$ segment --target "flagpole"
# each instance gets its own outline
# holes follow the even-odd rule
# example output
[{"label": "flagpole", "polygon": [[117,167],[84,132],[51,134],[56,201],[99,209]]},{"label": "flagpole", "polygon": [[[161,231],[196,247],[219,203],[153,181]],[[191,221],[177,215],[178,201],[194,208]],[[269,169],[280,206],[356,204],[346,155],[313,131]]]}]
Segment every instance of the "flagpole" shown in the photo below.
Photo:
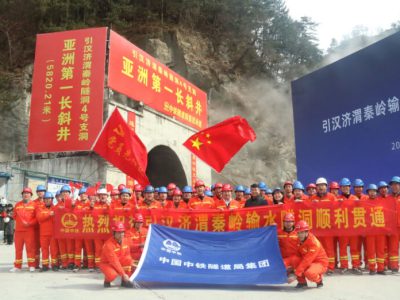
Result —
[{"label": "flagpole", "polygon": [[97,142],[99,138],[107,124],[109,120],[113,113],[114,113],[115,109],[117,109],[117,106],[115,106],[114,109],[111,114],[110,113],[106,121],[103,125],[101,130],[95,140],[90,150],[93,151],[93,149]]}]

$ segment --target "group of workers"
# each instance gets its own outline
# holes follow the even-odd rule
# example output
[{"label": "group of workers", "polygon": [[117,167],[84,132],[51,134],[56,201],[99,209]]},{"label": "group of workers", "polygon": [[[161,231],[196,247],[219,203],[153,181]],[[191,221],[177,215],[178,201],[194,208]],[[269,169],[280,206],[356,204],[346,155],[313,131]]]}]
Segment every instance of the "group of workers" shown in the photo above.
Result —
[{"label": "group of workers", "polygon": [[[383,198],[390,198],[400,202],[400,177],[394,176],[388,184],[382,181],[377,185],[371,184],[364,190],[364,184],[360,178],[352,182],[346,178],[341,179],[339,183],[334,182],[328,183],[325,178],[318,178],[314,184],[310,184],[305,188],[300,181],[286,181],[281,188],[270,190],[264,182],[252,184],[248,189],[240,185],[234,188],[229,184],[217,183],[208,188],[202,180],[196,180],[194,187],[186,186],[181,189],[171,182],[167,187],[159,187],[135,185],[133,192],[123,184],[109,192],[103,188],[97,190],[83,187],[79,191],[76,200],[71,186],[65,185],[54,195],[47,191],[45,186],[39,185],[36,190],[37,198],[32,201],[33,193],[29,187],[22,190],[22,200],[15,204],[14,217],[16,222],[15,235],[15,262],[11,272],[19,272],[22,266],[22,252],[25,244],[29,271],[70,270],[77,272],[84,267],[90,271],[101,270],[105,275],[104,287],[109,287],[111,282],[120,275],[122,286],[132,287],[129,277],[139,262],[147,233],[140,210],[147,209],[213,209],[226,210],[267,205],[279,205],[292,202],[361,201],[372,201]],[[361,247],[364,242],[366,265],[371,274],[387,274],[386,269],[397,274],[399,267],[399,234],[387,236],[345,237],[320,237],[320,242],[308,229],[308,225],[301,220],[295,225],[294,215],[286,214],[284,221],[284,228],[278,232],[282,255],[290,277],[292,273],[296,275],[299,287],[307,286],[306,279],[317,283],[317,286],[322,286],[322,275],[326,272],[331,275],[340,264],[339,272],[344,274],[350,272],[361,275]],[[131,211],[134,216],[133,228],[125,228],[124,223],[118,222],[112,225],[113,235],[108,240],[96,239],[55,239],[54,234],[54,215],[57,208],[67,208],[87,213],[111,213],[121,211]],[[347,246],[350,246],[350,260],[347,254]],[[335,252],[338,243],[339,255]],[[352,270],[348,269],[351,260]],[[354,194],[350,193],[353,187]]]}]

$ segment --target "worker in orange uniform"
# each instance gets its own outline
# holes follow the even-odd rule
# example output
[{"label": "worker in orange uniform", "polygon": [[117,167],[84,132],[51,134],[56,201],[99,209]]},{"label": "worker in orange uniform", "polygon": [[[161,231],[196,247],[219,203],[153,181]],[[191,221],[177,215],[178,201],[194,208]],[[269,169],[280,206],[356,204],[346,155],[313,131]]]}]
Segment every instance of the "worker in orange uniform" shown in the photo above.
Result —
[{"label": "worker in orange uniform", "polygon": [[337,198],[339,195],[339,191],[340,187],[338,182],[334,181],[332,181],[331,183],[330,181],[329,188],[329,192],[336,196]]},{"label": "worker in orange uniform", "polygon": [[[99,201],[94,204],[92,211],[92,215],[98,218],[100,216],[108,216],[109,214],[108,194],[106,188],[102,188],[97,191],[97,195],[99,199]],[[99,238],[95,239],[94,238],[95,266],[98,269],[101,258],[101,255],[104,243],[105,243],[105,239]]]},{"label": "worker in orange uniform", "polygon": [[[168,204],[173,202],[171,201],[167,201],[168,191],[166,187],[165,186],[161,186],[160,188],[159,186],[158,194],[159,196],[157,201],[159,202],[161,207],[164,208],[166,208]],[[172,200],[173,196],[173,194],[171,199]],[[174,192],[176,190],[175,188]]]},{"label": "worker in orange uniform", "polygon": [[138,209],[154,209],[161,208],[161,206],[159,202],[154,199],[154,194],[155,190],[153,186],[149,185],[147,185],[144,190],[143,195],[144,193],[144,198],[142,202],[138,204]]},{"label": "worker in orange uniform", "polygon": [[[363,193],[364,189],[364,183],[362,179],[355,179],[353,182],[353,187],[355,199],[355,201],[365,201],[368,197],[367,195]],[[364,263],[365,267],[368,264],[364,262],[366,261],[362,261],[363,257],[361,256],[362,248],[366,249],[365,239],[362,235],[357,237],[353,237],[358,239],[358,251],[360,254],[360,265]]]},{"label": "worker in orange uniform", "polygon": [[[132,191],[128,188],[123,188],[120,192],[120,201],[116,202],[110,206],[110,220],[117,221],[121,221],[125,223],[123,224],[129,224],[128,220],[129,220],[133,213],[136,209],[134,205],[133,206],[131,200],[130,202]],[[126,229],[129,230],[129,225],[127,225]]]},{"label": "worker in orange uniform", "polygon": [[[38,222],[35,226],[35,268],[39,270],[40,262],[40,230]],[[43,198],[46,191],[46,187],[43,185],[38,185],[36,189],[37,197],[33,202],[35,203],[36,209],[37,210],[41,209],[39,208],[44,205],[44,198]],[[35,215],[37,212],[36,210]]]},{"label": "worker in orange uniform", "polygon": [[244,207],[246,200],[244,196],[245,189],[243,185],[237,185],[235,188],[235,200],[238,201],[242,208],[243,207]]},{"label": "worker in orange uniform", "polygon": [[101,259],[99,263],[99,268],[105,277],[104,282],[104,287],[107,288],[111,287],[111,282],[115,280],[119,275],[121,278],[121,286],[132,288],[133,286],[132,282],[130,282],[129,277],[131,274],[132,262],[132,258],[130,254],[129,240],[125,236],[125,227],[123,222],[115,222],[112,228],[113,236],[106,241],[102,250]]},{"label": "worker in orange uniform", "polygon": [[40,226],[40,245],[42,252],[42,267],[41,271],[45,272],[49,270],[49,259],[51,254],[51,267],[53,271],[58,271],[58,246],[57,242],[54,237],[53,226],[54,228],[54,214],[55,216],[53,201],[53,194],[50,192],[45,192],[44,197],[44,202],[42,206],[36,211],[36,217]]},{"label": "worker in orange uniform", "polygon": [[16,203],[14,210],[14,219],[16,223],[15,234],[15,259],[14,266],[9,272],[17,272],[21,270],[23,260],[22,257],[24,245],[25,245],[29,270],[31,272],[35,272],[35,225],[37,224],[37,220],[35,214],[36,206],[31,199],[33,194],[31,188],[27,187],[22,190],[22,200]]},{"label": "worker in orange uniform", "polygon": [[[75,267],[75,239],[69,238],[71,239],[65,239],[66,248],[67,260],[68,263],[67,268],[72,271]],[[71,197],[71,187],[68,185],[64,185],[61,189],[61,198],[62,198],[66,208],[72,210],[73,208],[74,202],[72,198]],[[61,248],[60,246],[60,251],[62,256]]]},{"label": "worker in orange uniform", "polygon": [[317,188],[315,184],[313,183],[311,183],[307,185],[306,190],[308,196],[311,197],[317,193]]},{"label": "worker in orange uniform", "polygon": [[143,201],[143,188],[140,184],[136,184],[134,187],[134,195],[133,199],[134,198],[136,202],[136,206],[137,205]]},{"label": "worker in orange uniform", "polygon": [[[277,230],[278,234],[278,238],[281,254],[286,268],[293,265],[296,260],[297,252],[299,241],[297,233],[295,230],[295,216],[291,213],[286,213],[284,217],[283,224],[283,229],[280,228]],[[294,263],[293,261],[294,258]]]},{"label": "worker in orange uniform", "polygon": [[126,236],[130,243],[130,251],[133,262],[133,270],[137,267],[139,261],[142,254],[148,231],[147,228],[143,227],[144,219],[142,214],[136,213],[134,216],[133,228],[126,232]]},{"label": "worker in orange uniform", "polygon": [[[297,278],[298,283],[296,288],[307,288],[307,280],[311,281],[316,283],[318,288],[323,286],[323,275],[327,271],[328,265],[328,257],[323,247],[319,241],[309,230],[308,224],[303,219],[297,223],[295,228],[297,232],[299,241],[300,241],[298,249],[298,255],[296,259],[292,259],[292,264],[290,267],[294,269],[294,273]],[[291,281],[289,278],[289,284]]]},{"label": "worker in orange uniform", "polygon": [[[399,272],[399,246],[400,230],[398,227],[398,232],[389,236],[388,239],[388,245],[389,265],[389,269],[395,274]],[[389,183],[391,188],[391,193],[388,200],[395,202],[397,207],[399,207],[400,201],[400,176],[393,176]],[[400,220],[400,211],[398,208],[397,213],[397,219]]]},{"label": "worker in orange uniform", "polygon": [[293,195],[291,199],[290,198],[289,203],[292,202],[305,202],[309,200],[309,198],[308,196],[304,194],[304,188],[303,184],[299,181],[294,181],[293,186]]},{"label": "worker in orange uniform", "polygon": [[176,189],[173,194],[173,199],[172,201],[168,201],[166,208],[169,209],[188,209],[187,203],[184,201],[183,200],[182,196],[183,194],[181,190],[177,189]]},{"label": "worker in orange uniform", "polygon": [[284,193],[284,197],[283,202],[286,203],[290,203],[292,201],[293,195],[293,183],[290,181],[285,181],[283,187]]},{"label": "worker in orange uniform", "polygon": [[215,202],[215,208],[222,210],[232,210],[237,209],[242,207],[240,203],[237,201],[233,199],[233,189],[230,184],[224,184],[222,188],[222,199]]},{"label": "worker in orange uniform", "polygon": [[203,181],[198,179],[195,183],[195,187],[197,195],[196,197],[192,197],[189,202],[188,205],[189,209],[210,209],[215,208],[215,204],[214,200],[210,197],[205,195],[205,185]]},{"label": "worker in orange uniform", "polygon": [[189,201],[192,197],[193,193],[193,190],[191,186],[184,186],[182,190],[182,200],[186,205],[187,206],[189,202]]},{"label": "worker in orange uniform", "polygon": [[213,198],[214,202],[216,202],[220,200],[222,200],[222,190],[223,184],[218,182],[214,185],[213,194]]},{"label": "worker in orange uniform", "polygon": [[116,189],[113,189],[110,194],[111,201],[110,204],[111,205],[116,202],[119,202],[120,200],[120,190]]},{"label": "worker in orange uniform", "polygon": [[167,186],[167,200],[171,201],[173,196],[173,193],[177,187],[175,183],[169,183]]},{"label": "worker in orange uniform", "polygon": [[[332,193],[328,192],[327,187],[328,187],[328,183],[326,179],[321,177],[316,180],[315,186],[316,184],[316,194],[310,197],[310,202],[325,202],[332,203],[336,201],[336,197]],[[335,237],[329,236],[318,237],[325,249],[327,256],[328,254],[329,263],[327,275],[332,275],[334,271],[335,267],[335,254],[336,250]]]},{"label": "worker in orange uniform", "polygon": [[[365,254],[367,259],[369,272],[370,275],[380,274],[381,275],[385,275],[385,268],[384,264],[385,260],[385,251],[386,235],[370,235],[366,234],[366,252]],[[382,201],[377,197],[377,193],[378,187],[374,184],[369,184],[367,190],[367,197],[365,201],[378,205]]]},{"label": "worker in orange uniform", "polygon": [[[68,258],[67,245],[67,241],[64,237],[64,239],[57,239],[58,249],[61,261],[61,265],[60,269],[65,271],[68,267]],[[67,205],[65,200],[68,196],[71,190],[70,186],[69,185],[65,185],[61,187],[59,196],[58,199],[56,194],[57,201],[57,205],[56,203],[54,210],[64,210],[69,204]]]},{"label": "worker in orange uniform", "polygon": [[[360,268],[361,263],[360,256],[361,254],[359,248],[360,240],[359,236],[341,236],[338,239],[339,243],[340,272],[343,274],[347,273],[349,270],[347,247],[350,246],[350,250],[352,265],[352,272],[357,275],[362,275],[362,272]],[[359,199],[350,193],[351,181],[347,178],[342,178],[340,182],[341,195],[337,199],[338,201],[350,206]]]}]

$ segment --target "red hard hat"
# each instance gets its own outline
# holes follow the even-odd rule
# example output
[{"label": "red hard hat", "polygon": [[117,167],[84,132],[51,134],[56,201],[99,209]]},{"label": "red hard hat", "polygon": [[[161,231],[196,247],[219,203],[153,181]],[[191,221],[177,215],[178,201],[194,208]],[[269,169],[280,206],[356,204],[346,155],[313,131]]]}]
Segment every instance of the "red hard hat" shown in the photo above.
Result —
[{"label": "red hard hat", "polygon": [[222,188],[223,186],[223,184],[221,183],[217,183],[214,185],[214,189],[217,188]]},{"label": "red hard hat", "polygon": [[233,190],[231,185],[229,184],[224,184],[222,187],[222,191],[232,191]]},{"label": "red hard hat", "polygon": [[173,193],[173,196],[182,196],[182,191],[178,189],[175,189]]},{"label": "red hard hat", "polygon": [[284,221],[289,222],[294,222],[295,220],[295,218],[293,214],[291,213],[286,213],[284,217]]},{"label": "red hard hat", "polygon": [[311,184],[307,185],[306,190],[310,188],[316,188],[316,185],[313,183],[309,183]]},{"label": "red hard hat", "polygon": [[119,192],[120,191],[124,188],[125,188],[127,187],[123,184],[119,184],[118,187]]},{"label": "red hard hat", "polygon": [[205,185],[204,181],[200,180],[197,180],[195,183],[195,188],[201,186],[205,186]]},{"label": "red hard hat", "polygon": [[298,232],[307,231],[309,230],[309,227],[306,221],[302,220],[301,220],[296,224],[295,228]]},{"label": "red hard hat", "polygon": [[329,186],[330,189],[339,189],[340,187],[338,183],[339,182],[332,181]]},{"label": "red hard hat", "polygon": [[116,189],[114,189],[112,190],[110,195],[112,196],[116,196],[120,194],[120,190]]},{"label": "red hard hat", "polygon": [[141,223],[145,222],[144,221],[143,215],[139,213],[136,213],[134,216],[134,222]]},{"label": "red hard hat", "polygon": [[134,187],[134,191],[137,192],[142,192],[143,191],[143,187],[139,184],[136,184]]},{"label": "red hard hat", "polygon": [[292,185],[293,187],[293,183],[290,181],[285,181],[283,187],[285,187],[287,185]]},{"label": "red hard hat", "polygon": [[171,190],[176,189],[176,184],[174,183],[169,183],[167,186],[167,190]]},{"label": "red hard hat", "polygon": [[120,221],[116,221],[113,225],[112,227],[112,231],[117,232],[123,232],[125,231],[125,227],[124,223]]},{"label": "red hard hat", "polygon": [[33,194],[32,189],[28,187],[27,187],[23,188],[23,189],[21,194],[26,193],[31,193],[32,196]]}]

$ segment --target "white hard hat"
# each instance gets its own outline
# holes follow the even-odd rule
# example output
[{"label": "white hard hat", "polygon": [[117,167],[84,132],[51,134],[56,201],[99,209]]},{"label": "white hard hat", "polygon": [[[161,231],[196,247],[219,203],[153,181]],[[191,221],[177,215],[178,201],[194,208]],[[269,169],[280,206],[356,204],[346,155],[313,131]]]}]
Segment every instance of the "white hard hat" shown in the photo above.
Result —
[{"label": "white hard hat", "polygon": [[316,180],[316,185],[323,184],[328,185],[327,180],[325,178],[321,177]]},{"label": "white hard hat", "polygon": [[100,194],[104,194],[108,195],[108,193],[106,189],[104,188],[102,188],[98,190],[97,193],[97,194],[102,195]]}]

